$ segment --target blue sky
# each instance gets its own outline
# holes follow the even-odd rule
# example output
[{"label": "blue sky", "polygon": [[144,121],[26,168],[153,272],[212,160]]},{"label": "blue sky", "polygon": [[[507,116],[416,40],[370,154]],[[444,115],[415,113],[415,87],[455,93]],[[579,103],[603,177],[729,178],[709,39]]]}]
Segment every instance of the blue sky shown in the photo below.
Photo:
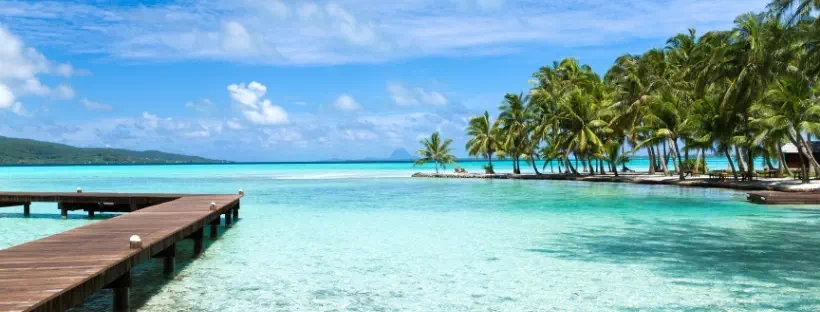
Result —
[{"label": "blue sky", "polygon": [[603,74],[617,56],[663,46],[667,38],[692,26],[700,32],[731,27],[734,17],[744,12],[764,10],[766,0],[558,0],[554,1],[510,0],[362,0],[308,1],[264,0],[234,1],[206,1],[94,2],[0,1],[0,135],[37,139],[83,146],[163,150],[237,161],[319,160],[333,158],[385,157],[398,147],[415,151],[418,140],[436,130],[454,140],[457,154],[463,156],[464,128],[468,119],[488,109],[493,115],[504,93],[526,91],[532,73],[542,66],[571,55]]}]

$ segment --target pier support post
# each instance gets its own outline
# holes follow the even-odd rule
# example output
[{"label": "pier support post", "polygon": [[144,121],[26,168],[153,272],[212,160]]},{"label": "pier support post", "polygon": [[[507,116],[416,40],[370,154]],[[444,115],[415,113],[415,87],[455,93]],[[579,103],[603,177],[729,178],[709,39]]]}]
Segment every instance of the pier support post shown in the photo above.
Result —
[{"label": "pier support post", "polygon": [[231,211],[229,211],[225,213],[225,224],[228,228],[232,227],[232,216]]},{"label": "pier support post", "polygon": [[155,257],[161,257],[163,260],[163,273],[166,278],[172,278],[175,272],[175,266],[176,244],[173,244],[168,247],[156,255]]},{"label": "pier support post", "polygon": [[130,312],[130,300],[129,289],[132,283],[131,279],[131,275],[130,270],[105,287],[113,290],[113,312]]},{"label": "pier support post", "polygon": [[203,248],[204,232],[204,228],[200,228],[200,229],[192,234],[191,237],[194,241],[194,245],[193,252],[194,257],[198,257],[202,254]]},{"label": "pier support post", "polygon": [[237,220],[238,221],[239,216],[239,212],[240,206],[238,202],[237,205],[232,209],[233,213],[233,219]]},{"label": "pier support post", "polygon": [[220,223],[220,219],[218,216],[217,218],[213,220],[210,224],[210,238],[213,240],[217,239],[218,233],[218,228],[217,228]]},{"label": "pier support post", "polygon": [[30,207],[31,203],[24,203],[24,216],[26,217],[30,216]]},{"label": "pier support post", "polygon": [[88,217],[90,218],[94,218],[95,216],[95,211],[93,209],[89,209],[88,212]]},{"label": "pier support post", "polygon": [[61,219],[67,219],[68,214],[68,210],[62,202],[58,202],[58,207],[61,211]]}]

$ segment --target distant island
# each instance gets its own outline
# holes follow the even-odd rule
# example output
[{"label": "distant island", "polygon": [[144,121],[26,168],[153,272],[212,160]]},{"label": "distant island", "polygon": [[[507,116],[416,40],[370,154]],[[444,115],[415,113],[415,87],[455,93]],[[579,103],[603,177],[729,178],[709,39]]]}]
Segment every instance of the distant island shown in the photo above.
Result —
[{"label": "distant island", "polygon": [[123,149],[101,148],[81,148],[62,144],[25,139],[13,138],[0,136],[0,165],[53,165],[76,164],[174,164],[197,163],[229,163],[226,161],[209,159],[201,157],[167,153],[153,150],[145,151],[135,151]]},{"label": "distant island", "polygon": [[413,161],[418,158],[409,153],[406,149],[402,148],[397,148],[387,157],[366,157],[359,160],[352,160],[355,161]]}]

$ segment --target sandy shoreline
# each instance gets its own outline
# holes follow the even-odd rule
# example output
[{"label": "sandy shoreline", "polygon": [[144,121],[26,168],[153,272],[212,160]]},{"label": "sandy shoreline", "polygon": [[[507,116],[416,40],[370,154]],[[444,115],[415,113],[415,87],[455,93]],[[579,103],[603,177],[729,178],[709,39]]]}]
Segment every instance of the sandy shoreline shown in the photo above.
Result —
[{"label": "sandy shoreline", "polygon": [[624,183],[659,185],[673,185],[695,187],[710,187],[752,191],[761,190],[791,192],[820,192],[820,181],[816,180],[809,184],[800,184],[800,181],[790,178],[760,178],[753,181],[735,181],[730,177],[725,181],[708,180],[708,175],[689,177],[682,181],[676,176],[665,176],[661,174],[634,173],[620,174],[617,178],[613,174],[593,175],[539,174],[523,174],[517,175],[506,173],[494,174],[472,173],[428,173],[418,172],[411,176],[415,178],[441,178],[464,179],[505,179],[528,180],[549,180]]}]

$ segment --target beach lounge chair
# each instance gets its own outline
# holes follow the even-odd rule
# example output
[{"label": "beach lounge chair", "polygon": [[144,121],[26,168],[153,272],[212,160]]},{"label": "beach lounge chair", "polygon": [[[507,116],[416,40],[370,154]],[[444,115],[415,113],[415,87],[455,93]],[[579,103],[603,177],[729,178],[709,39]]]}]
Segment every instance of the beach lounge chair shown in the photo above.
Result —
[{"label": "beach lounge chair", "polygon": [[721,181],[725,181],[728,175],[726,171],[710,171],[709,174],[709,180]]}]

